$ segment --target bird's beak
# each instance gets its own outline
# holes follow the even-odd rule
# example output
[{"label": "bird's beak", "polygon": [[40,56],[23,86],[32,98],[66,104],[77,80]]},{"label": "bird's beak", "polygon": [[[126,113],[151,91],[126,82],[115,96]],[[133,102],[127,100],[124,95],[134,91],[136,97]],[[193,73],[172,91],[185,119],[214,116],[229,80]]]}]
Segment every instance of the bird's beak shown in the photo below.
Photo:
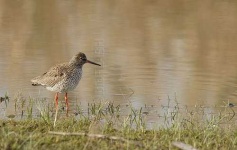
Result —
[{"label": "bird's beak", "polygon": [[86,63],[88,63],[96,65],[101,66],[101,65],[91,61],[87,60]]}]

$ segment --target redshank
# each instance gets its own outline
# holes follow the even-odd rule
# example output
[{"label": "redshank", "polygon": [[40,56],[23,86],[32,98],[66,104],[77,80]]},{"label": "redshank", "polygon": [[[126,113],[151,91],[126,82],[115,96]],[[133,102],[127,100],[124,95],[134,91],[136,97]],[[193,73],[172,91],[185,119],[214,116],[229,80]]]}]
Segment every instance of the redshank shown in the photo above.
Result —
[{"label": "redshank", "polygon": [[46,89],[51,91],[56,92],[55,97],[55,103],[56,111],[54,124],[54,126],[57,119],[58,107],[58,93],[65,93],[66,110],[66,114],[68,117],[68,112],[69,108],[67,92],[72,90],[75,89],[79,82],[81,78],[82,74],[82,66],[86,63],[90,63],[95,65],[102,66],[101,65],[88,60],[85,54],[80,52],[79,53],[72,57],[70,61],[66,63],[58,64],[52,67],[46,72],[41,75],[36,77],[31,80],[33,86],[37,86],[40,85],[46,87]]}]

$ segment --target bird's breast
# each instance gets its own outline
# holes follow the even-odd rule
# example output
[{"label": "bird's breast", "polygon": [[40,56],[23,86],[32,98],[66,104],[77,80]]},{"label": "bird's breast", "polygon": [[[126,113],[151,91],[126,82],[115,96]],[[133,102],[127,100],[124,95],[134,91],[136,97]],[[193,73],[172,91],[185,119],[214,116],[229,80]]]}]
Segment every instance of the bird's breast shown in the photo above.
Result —
[{"label": "bird's breast", "polygon": [[48,90],[60,92],[60,93],[63,92],[67,92],[72,90],[75,89],[79,82],[81,78],[82,74],[82,69],[78,68],[76,68],[72,70],[65,73],[65,75],[63,79],[52,87],[47,87]]}]

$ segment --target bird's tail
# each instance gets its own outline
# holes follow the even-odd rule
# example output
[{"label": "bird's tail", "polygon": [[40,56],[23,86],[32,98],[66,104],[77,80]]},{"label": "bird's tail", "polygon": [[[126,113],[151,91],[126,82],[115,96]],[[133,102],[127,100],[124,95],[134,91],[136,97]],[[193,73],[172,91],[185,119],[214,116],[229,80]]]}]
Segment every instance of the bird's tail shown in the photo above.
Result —
[{"label": "bird's tail", "polygon": [[32,83],[32,86],[39,86],[41,84],[36,83]]},{"label": "bird's tail", "polygon": [[34,78],[31,80],[32,84],[32,86],[37,86],[41,85],[37,82],[37,78],[39,78],[38,77]]}]

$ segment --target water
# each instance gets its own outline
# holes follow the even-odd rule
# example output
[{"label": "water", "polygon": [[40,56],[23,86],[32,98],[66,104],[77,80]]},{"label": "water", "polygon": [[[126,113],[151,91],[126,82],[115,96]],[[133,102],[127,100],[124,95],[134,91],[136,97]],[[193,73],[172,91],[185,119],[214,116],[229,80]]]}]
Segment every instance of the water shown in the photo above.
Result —
[{"label": "water", "polygon": [[[110,1],[106,0],[98,2],[94,1],[46,1],[14,1],[0,0],[0,9],[0,96],[4,96],[6,92],[12,97],[19,92],[26,96],[53,99],[54,94],[42,88],[31,86],[30,79],[43,73],[55,64],[68,61],[72,56],[80,51],[84,52],[90,60],[102,64],[102,67],[86,64],[83,69],[83,77],[78,87],[73,91],[69,93],[69,99],[77,99],[81,104],[86,106],[88,102],[99,100],[112,101],[116,104],[126,105],[130,103],[137,108],[145,105],[156,105],[167,104],[167,98],[176,99],[182,105],[192,106],[202,104],[210,106],[221,104],[228,101],[235,104],[237,92],[237,41],[237,5],[237,1],[222,1],[218,0],[202,1],[168,1],[164,0],[154,1]],[[62,100],[64,95],[60,95]],[[8,109],[13,110],[13,106]]]}]

